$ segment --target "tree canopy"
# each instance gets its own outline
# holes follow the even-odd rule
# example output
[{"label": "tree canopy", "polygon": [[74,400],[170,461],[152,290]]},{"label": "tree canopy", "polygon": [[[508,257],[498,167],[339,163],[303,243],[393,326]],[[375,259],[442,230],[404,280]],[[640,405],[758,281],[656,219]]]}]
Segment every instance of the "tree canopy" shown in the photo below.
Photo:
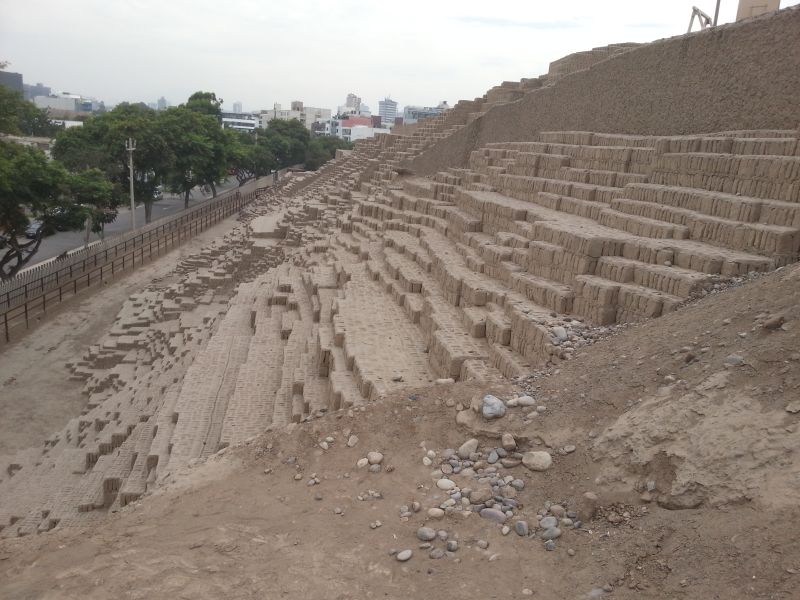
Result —
[{"label": "tree canopy", "polygon": [[0,132],[19,135],[42,137],[53,137],[62,127],[54,124],[48,117],[46,110],[38,108],[33,104],[24,100],[22,94],[0,85]]},{"label": "tree canopy", "polygon": [[215,117],[219,121],[221,121],[221,107],[223,102],[222,98],[217,99],[216,94],[212,92],[197,91],[191,95],[183,107],[195,112]]},{"label": "tree canopy", "polygon": [[[122,103],[112,110],[97,113],[86,118],[82,127],[63,129],[54,126],[45,112],[24,101],[21,95],[0,86],[0,132],[56,137],[50,161],[40,150],[3,142],[0,149],[0,278],[12,277],[38,250],[45,232],[54,229],[80,229],[87,221],[92,231],[102,232],[104,226],[115,218],[118,205],[129,202],[129,156],[125,142],[130,138],[135,140],[133,184],[135,200],[145,206],[146,222],[150,222],[153,204],[164,187],[183,196],[187,207],[190,191],[197,185],[209,186],[216,196],[216,186],[233,171],[240,184],[283,168],[304,164],[312,171],[334,156],[337,149],[353,147],[348,142],[330,137],[313,137],[299,120],[271,120],[266,128],[245,132],[222,129],[222,101],[212,92],[199,91],[191,95],[184,105],[157,112],[140,103]],[[26,238],[27,229],[33,220],[42,224],[32,237]]]},{"label": "tree canopy", "polygon": [[[0,279],[4,280],[13,276],[29,262],[38,249],[46,232],[53,229],[73,229],[80,228],[85,218],[83,208],[73,200],[69,192],[70,175],[60,163],[48,160],[42,151],[31,147],[0,140]],[[34,219],[41,224],[36,231],[28,236],[28,229]]]}]

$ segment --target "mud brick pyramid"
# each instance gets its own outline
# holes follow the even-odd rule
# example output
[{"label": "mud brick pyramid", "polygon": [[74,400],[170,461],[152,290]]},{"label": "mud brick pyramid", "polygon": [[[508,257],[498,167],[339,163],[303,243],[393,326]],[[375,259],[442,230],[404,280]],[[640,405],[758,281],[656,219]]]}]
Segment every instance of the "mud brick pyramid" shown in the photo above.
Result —
[{"label": "mud brick pyramid", "polygon": [[637,50],[622,46],[559,62],[548,77],[501,84],[479,99],[461,102],[445,114],[392,135],[362,141],[314,173],[291,178],[249,207],[227,237],[178,266],[179,283],[151,286],[128,301],[107,337],[72,366],[74,376],[86,381],[87,409],[42,445],[5,458],[0,470],[0,536],[26,535],[70,524],[82,524],[134,501],[159,482],[230,445],[242,443],[266,430],[375,400],[398,390],[429,385],[439,379],[493,381],[525,375],[535,368],[561,362],[613,325],[661,316],[724,279],[770,270],[797,260],[800,249],[800,147],[797,130],[726,131],[684,136],[649,136],[579,131],[543,131],[526,141],[492,143],[471,152],[468,163],[421,178],[408,171],[407,164],[488,112],[543,86],[558,86],[570,68]]}]

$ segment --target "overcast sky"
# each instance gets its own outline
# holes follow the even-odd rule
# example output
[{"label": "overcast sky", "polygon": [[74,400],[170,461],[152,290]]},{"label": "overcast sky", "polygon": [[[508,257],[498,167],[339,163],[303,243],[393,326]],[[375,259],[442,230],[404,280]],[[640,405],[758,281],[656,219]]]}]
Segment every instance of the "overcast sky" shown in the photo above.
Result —
[{"label": "overcast sky", "polygon": [[[713,16],[715,0],[439,0],[387,2],[359,0],[80,0],[0,0],[0,61],[10,61],[9,71],[21,72],[26,83],[42,82],[56,90],[96,97],[111,105],[125,100],[153,102],[163,94],[172,105],[182,102],[195,90],[214,91],[230,110],[234,101],[241,101],[246,112],[300,99],[307,105],[335,109],[353,91],[377,113],[378,101],[388,95],[401,104],[433,105],[481,96],[494,84],[544,74],[550,62],[573,52],[618,42],[646,42],[685,33],[694,4]],[[720,23],[734,21],[738,0],[722,0]],[[782,0],[781,7],[799,4],[800,0]]]}]

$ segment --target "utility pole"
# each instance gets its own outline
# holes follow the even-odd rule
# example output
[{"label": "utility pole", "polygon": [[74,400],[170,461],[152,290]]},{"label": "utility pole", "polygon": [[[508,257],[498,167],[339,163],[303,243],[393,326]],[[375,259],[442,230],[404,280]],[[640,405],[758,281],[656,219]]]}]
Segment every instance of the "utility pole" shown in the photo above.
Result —
[{"label": "utility pole", "polygon": [[131,229],[133,232],[136,228],[135,221],[135,210],[134,187],[134,178],[133,153],[136,148],[136,141],[132,138],[129,137],[126,143],[126,150],[129,154],[129,168],[130,190],[131,223]]},{"label": "utility pole", "polygon": [[716,5],[716,7],[713,22],[713,26],[717,26],[718,25],[718,21],[720,6],[721,0],[717,0]]}]

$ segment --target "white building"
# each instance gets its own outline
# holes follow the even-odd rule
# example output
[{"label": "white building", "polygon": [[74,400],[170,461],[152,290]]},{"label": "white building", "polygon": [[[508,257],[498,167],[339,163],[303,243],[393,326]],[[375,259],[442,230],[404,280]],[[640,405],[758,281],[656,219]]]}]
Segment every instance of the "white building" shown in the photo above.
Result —
[{"label": "white building", "polygon": [[317,133],[321,134],[338,137],[345,140],[354,142],[360,139],[370,138],[380,134],[387,134],[391,132],[390,128],[378,127],[374,127],[371,118],[359,117],[351,117],[344,119],[332,119],[325,122],[324,128]]},{"label": "white building", "polygon": [[243,112],[242,107],[242,102],[240,101],[235,101],[237,102],[233,102],[233,113],[237,113],[241,114]]},{"label": "white building", "polygon": [[45,109],[49,109],[65,111],[71,111],[76,112],[80,110],[81,100],[80,96],[38,96],[34,97],[34,103],[38,108]]},{"label": "white building", "polygon": [[285,120],[298,119],[306,128],[310,130],[313,123],[320,121],[328,121],[331,117],[331,110],[327,109],[305,106],[301,101],[293,101],[288,110],[282,108],[281,104],[275,103],[272,110],[262,111],[259,116],[260,120],[260,127],[265,128],[269,122],[274,119]]},{"label": "white building", "polygon": [[379,128],[369,127],[362,125],[358,125],[350,128],[342,128],[340,137],[346,141],[355,142],[358,140],[371,138],[377,135],[391,133],[391,130],[387,128]]},{"label": "white building", "polygon": [[403,116],[403,124],[413,124],[425,119],[441,114],[450,108],[450,107],[445,100],[435,107],[407,106],[404,107]]},{"label": "white building", "polygon": [[224,128],[237,129],[235,130],[251,131],[255,130],[259,125],[260,121],[258,116],[250,113],[230,113],[222,112],[222,124]]},{"label": "white building", "polygon": [[356,108],[345,105],[339,105],[337,108],[337,115],[343,116],[366,117],[370,117],[372,113],[368,105],[364,103],[360,103],[358,107]]},{"label": "white building", "polygon": [[398,102],[391,100],[388,96],[385,99],[379,102],[379,114],[381,118],[381,123],[386,126],[393,126],[397,115]]}]

